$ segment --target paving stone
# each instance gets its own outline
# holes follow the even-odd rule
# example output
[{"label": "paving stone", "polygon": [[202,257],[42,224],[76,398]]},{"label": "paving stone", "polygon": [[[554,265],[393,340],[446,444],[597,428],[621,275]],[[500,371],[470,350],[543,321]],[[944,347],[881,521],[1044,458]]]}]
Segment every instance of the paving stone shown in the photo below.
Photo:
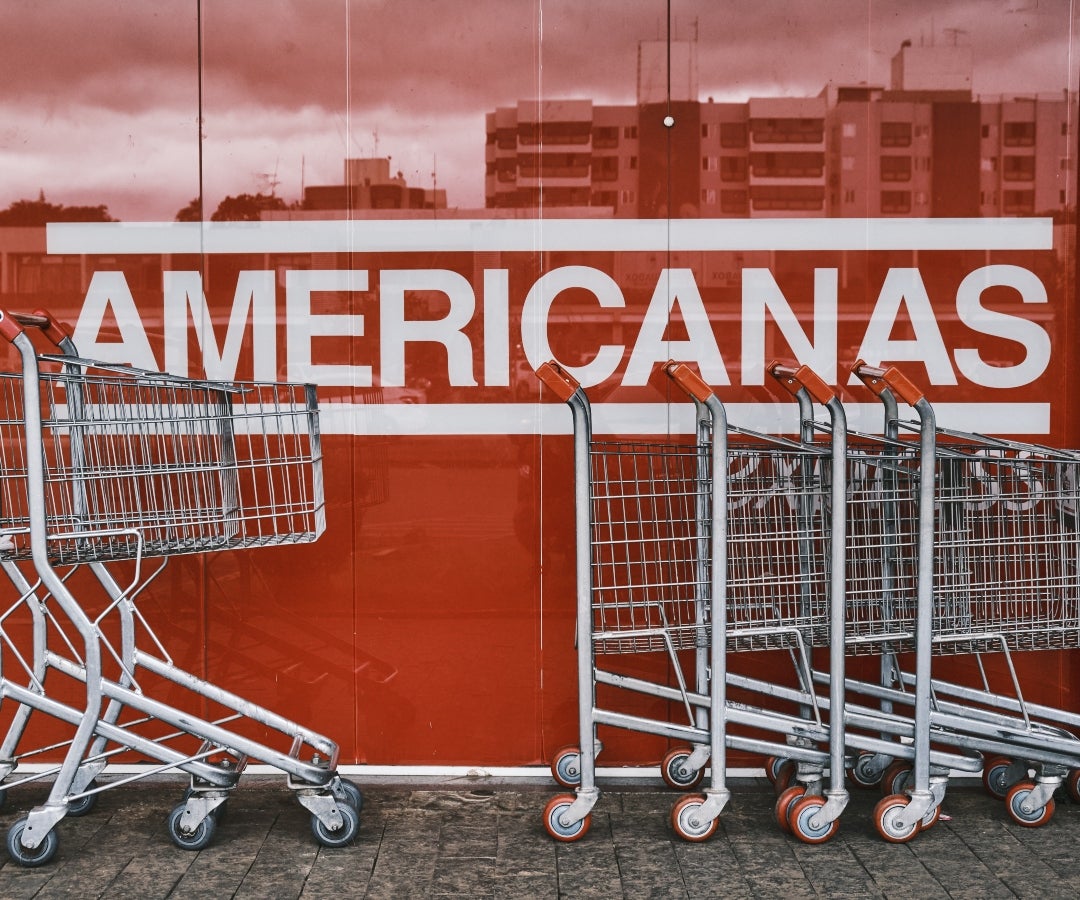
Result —
[{"label": "paving stone", "polygon": [[[452,786],[447,790],[366,785],[360,832],[351,847],[319,848],[310,831],[310,816],[278,781],[250,778],[231,797],[212,844],[197,854],[173,847],[165,829],[165,815],[177,802],[184,785],[174,779],[156,779],[104,792],[91,815],[59,823],[60,848],[54,861],[41,869],[24,869],[0,858],[0,898],[144,900],[216,897],[320,900],[330,896],[372,898],[450,897],[493,898],[747,898],[873,897],[886,898],[1051,898],[1080,895],[1080,806],[1061,799],[1052,821],[1035,830],[1012,823],[1001,803],[987,798],[980,788],[950,788],[944,808],[953,817],[904,845],[888,845],[877,836],[870,819],[877,793],[854,792],[835,839],[821,846],[808,846],[779,831],[773,819],[774,793],[766,783],[739,782],[710,842],[689,845],[675,836],[668,817],[677,795],[657,785],[605,789],[592,815],[592,830],[579,842],[564,845],[549,839],[540,814],[553,792],[548,786]],[[40,784],[13,789],[0,823],[3,832],[47,793]]]}]

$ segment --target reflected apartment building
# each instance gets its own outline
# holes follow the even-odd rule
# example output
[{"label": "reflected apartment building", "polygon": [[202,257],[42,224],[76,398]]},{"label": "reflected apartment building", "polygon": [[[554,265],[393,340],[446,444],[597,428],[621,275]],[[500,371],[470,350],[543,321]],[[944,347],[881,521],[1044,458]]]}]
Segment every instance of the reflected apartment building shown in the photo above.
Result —
[{"label": "reflected apartment building", "polygon": [[606,208],[618,217],[885,217],[1022,216],[1059,214],[1075,206],[1075,96],[1068,93],[988,97],[972,95],[972,48],[954,45],[914,46],[906,41],[892,61],[890,86],[828,85],[815,97],[754,97],[744,102],[699,101],[693,43],[679,45],[686,65],[673,66],[669,97],[666,82],[650,76],[667,46],[645,42],[639,46],[638,103],[631,106],[598,105],[584,99],[525,101],[487,114],[485,205],[490,209],[547,207]]}]

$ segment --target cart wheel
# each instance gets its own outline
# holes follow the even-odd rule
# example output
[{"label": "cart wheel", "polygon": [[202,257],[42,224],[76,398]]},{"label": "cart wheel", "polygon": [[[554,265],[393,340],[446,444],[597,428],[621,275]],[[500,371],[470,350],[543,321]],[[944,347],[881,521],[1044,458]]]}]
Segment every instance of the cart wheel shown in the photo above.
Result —
[{"label": "cart wheel", "polygon": [[575,746],[567,746],[557,752],[551,763],[551,769],[553,777],[557,783],[566,788],[574,788],[580,785],[581,779],[581,751]]},{"label": "cart wheel", "polygon": [[800,783],[789,787],[780,793],[774,806],[774,819],[783,833],[791,833],[789,814],[793,805],[805,795],[806,787]]},{"label": "cart wheel", "polygon": [[782,757],[771,756],[767,758],[764,771],[770,783],[775,785],[779,772],[780,768],[786,759]]},{"label": "cart wheel", "polygon": [[850,780],[855,787],[866,789],[872,789],[880,784],[882,777],[882,772],[874,763],[876,754],[869,752],[864,752],[859,754],[849,772]]},{"label": "cart wheel", "polygon": [[23,847],[21,837],[28,821],[28,817],[22,817],[13,824],[7,835],[7,848],[10,856],[19,865],[26,868],[33,868],[41,866],[49,862],[55,854],[58,848],[58,837],[55,830],[50,830],[43,841],[33,850]]},{"label": "cart wheel", "polygon": [[167,826],[170,838],[177,847],[186,850],[197,851],[206,847],[212,839],[217,823],[215,817],[207,814],[191,834],[183,832],[180,827],[180,819],[186,807],[186,802],[181,802],[170,813],[167,820]]},{"label": "cart wheel", "polygon": [[681,839],[691,842],[703,842],[710,838],[716,831],[718,826],[718,817],[707,821],[702,820],[698,814],[706,799],[705,795],[697,794],[689,794],[679,799],[672,808],[671,819],[673,828]]},{"label": "cart wheel", "polygon": [[900,760],[890,765],[885,771],[880,780],[880,787],[884,797],[903,793],[912,770],[911,763]]},{"label": "cart wheel", "polygon": [[561,816],[574,802],[574,796],[564,794],[553,797],[546,805],[543,816],[544,826],[550,836],[556,840],[563,842],[573,842],[578,840],[587,833],[591,824],[591,814],[587,814],[583,819],[569,826],[562,825],[559,820]]},{"label": "cart wheel", "polygon": [[338,776],[330,783],[331,791],[336,800],[346,803],[353,808],[354,812],[361,813],[363,806],[363,797],[361,789],[354,783]]},{"label": "cart wheel", "polygon": [[[1080,768],[1070,770],[1065,783],[1068,794],[1074,803],[1080,803]],[[3,806],[3,800],[0,796],[0,810]]]},{"label": "cart wheel", "polygon": [[[99,794],[93,793],[68,802],[66,816],[79,817],[89,814],[93,810],[97,803]],[[84,789],[88,791],[93,790],[99,785],[94,778]]]},{"label": "cart wheel", "polygon": [[1053,816],[1055,809],[1055,801],[1051,797],[1043,808],[1030,811],[1023,809],[1023,804],[1035,787],[1034,783],[1030,781],[1021,781],[1010,788],[1006,797],[1006,801],[1008,812],[1015,822],[1026,827],[1038,827],[1046,823]]},{"label": "cart wheel", "polygon": [[885,797],[879,801],[874,809],[873,818],[874,825],[880,836],[885,840],[892,843],[905,843],[915,837],[921,829],[921,821],[906,826],[898,821],[897,817],[908,805],[911,801],[907,795],[895,794]]},{"label": "cart wheel", "polygon": [[[209,814],[214,818],[215,822],[219,823],[225,818],[228,801],[228,796],[224,801],[212,809]],[[186,802],[197,792],[189,786],[183,791],[182,800]]]},{"label": "cart wheel", "polygon": [[985,762],[982,775],[982,782],[986,793],[995,798],[1001,800],[1005,799],[1011,786],[1008,780],[1008,775],[1011,762],[1007,757],[996,756],[990,758]]},{"label": "cart wheel", "polygon": [[793,760],[785,759],[779,765],[774,783],[774,789],[777,795],[781,794],[792,785],[798,770],[797,763]]},{"label": "cart wheel", "polygon": [[941,809],[940,804],[933,807],[924,817],[920,825],[920,833],[927,831],[934,827],[940,819],[941,813]]},{"label": "cart wheel", "polygon": [[330,829],[315,815],[311,815],[311,826],[314,837],[321,846],[331,848],[338,848],[346,846],[354,840],[359,830],[359,814],[348,802],[338,802],[336,806],[342,818],[342,825],[336,829]]},{"label": "cart wheel", "polygon": [[819,828],[815,828],[811,825],[811,821],[819,810],[825,806],[826,800],[821,796],[804,796],[796,800],[790,807],[788,811],[788,822],[791,833],[804,842],[810,844],[818,844],[826,842],[835,835],[839,827],[839,820],[835,819]]},{"label": "cart wheel", "polygon": [[661,774],[666,784],[670,787],[677,790],[689,790],[699,786],[705,775],[704,767],[698,770],[686,769],[683,765],[690,759],[691,753],[685,749],[678,749],[670,752],[666,755],[661,765]]}]

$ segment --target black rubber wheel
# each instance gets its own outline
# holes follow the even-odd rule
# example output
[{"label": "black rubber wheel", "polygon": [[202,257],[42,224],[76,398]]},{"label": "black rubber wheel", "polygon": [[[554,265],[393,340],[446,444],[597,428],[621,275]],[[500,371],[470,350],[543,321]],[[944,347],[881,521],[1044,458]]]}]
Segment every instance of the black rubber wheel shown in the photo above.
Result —
[{"label": "black rubber wheel", "polygon": [[[89,814],[96,806],[99,795],[96,793],[91,793],[68,802],[67,811],[67,816],[74,817],[80,817]],[[85,790],[90,791],[94,790],[98,785],[95,778],[86,786]]]},{"label": "black rubber wheel", "polygon": [[10,857],[19,865],[26,868],[35,868],[46,864],[52,859],[58,848],[58,838],[55,830],[50,830],[43,841],[33,851],[22,846],[21,837],[29,820],[26,816],[15,822],[9,831],[7,837],[7,847]]},{"label": "black rubber wheel", "polygon": [[170,838],[176,846],[184,850],[197,851],[206,847],[212,839],[217,823],[216,817],[207,814],[192,833],[186,833],[181,830],[179,825],[180,819],[186,807],[186,803],[179,803],[170,813],[167,820],[167,825]]},{"label": "black rubber wheel", "polygon": [[341,827],[335,830],[328,829],[315,814],[311,815],[311,828],[317,842],[322,846],[332,848],[337,848],[346,846],[354,840],[359,830],[359,814],[350,804],[343,802],[337,802],[337,808],[343,820]]},{"label": "black rubber wheel", "polygon": [[361,789],[354,783],[338,776],[331,784],[331,789],[335,799],[346,803],[352,807],[357,813],[361,813],[363,806],[363,797]]}]

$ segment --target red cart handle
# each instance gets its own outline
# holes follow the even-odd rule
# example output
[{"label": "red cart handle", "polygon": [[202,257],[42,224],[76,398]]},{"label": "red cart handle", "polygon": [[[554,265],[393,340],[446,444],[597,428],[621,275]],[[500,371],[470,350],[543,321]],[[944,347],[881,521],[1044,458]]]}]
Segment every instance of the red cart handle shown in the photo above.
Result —
[{"label": "red cart handle", "polygon": [[70,335],[65,326],[47,311],[40,309],[33,313],[7,312],[0,310],[0,334],[11,343],[27,328],[38,328],[58,348],[65,339],[69,339]]},{"label": "red cart handle", "polygon": [[884,369],[868,365],[863,360],[859,360],[850,367],[852,372],[878,396],[882,395],[886,389],[890,390],[897,396],[910,406],[914,406],[924,398],[924,392],[894,366]]},{"label": "red cart handle", "polygon": [[796,368],[775,361],[769,365],[768,370],[777,381],[794,396],[798,394],[799,390],[805,389],[815,401],[822,405],[828,405],[835,397],[835,393],[829,385],[815,372],[809,366],[803,365]]},{"label": "red cart handle", "polygon": [[690,396],[702,403],[706,402],[714,394],[709,385],[692,369],[686,363],[679,363],[672,360],[665,364],[664,369],[671,379]]},{"label": "red cart handle", "polygon": [[553,360],[543,363],[536,371],[538,378],[558,396],[560,400],[567,402],[580,387],[580,383],[558,363]]},{"label": "red cart handle", "polygon": [[13,344],[23,332],[23,328],[16,319],[15,317],[3,310],[0,310],[0,335]]},{"label": "red cart handle", "polygon": [[64,341],[71,339],[71,334],[67,327],[47,310],[39,308],[31,314],[19,313],[11,313],[12,317],[23,327],[37,327],[58,349]]}]

